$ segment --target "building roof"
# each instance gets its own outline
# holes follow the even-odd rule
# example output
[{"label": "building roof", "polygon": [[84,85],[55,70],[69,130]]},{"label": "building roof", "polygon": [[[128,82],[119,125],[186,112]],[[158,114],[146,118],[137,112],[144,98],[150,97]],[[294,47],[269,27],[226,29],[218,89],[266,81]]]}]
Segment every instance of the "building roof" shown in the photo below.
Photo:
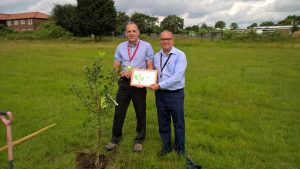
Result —
[{"label": "building roof", "polygon": [[6,14],[0,13],[0,20],[7,20],[7,19],[9,15],[10,14]]},{"label": "building roof", "polygon": [[288,29],[292,28],[292,25],[285,25],[283,26],[261,26],[255,27],[258,29]]},{"label": "building roof", "polygon": [[[23,19],[29,19],[33,18],[44,19],[48,19],[49,17],[49,15],[39,12],[27,12],[29,13],[24,13],[8,14],[0,14],[0,21],[1,19],[3,20],[8,20]],[[7,16],[5,19],[5,15]],[[3,19],[2,18],[3,16]]]}]

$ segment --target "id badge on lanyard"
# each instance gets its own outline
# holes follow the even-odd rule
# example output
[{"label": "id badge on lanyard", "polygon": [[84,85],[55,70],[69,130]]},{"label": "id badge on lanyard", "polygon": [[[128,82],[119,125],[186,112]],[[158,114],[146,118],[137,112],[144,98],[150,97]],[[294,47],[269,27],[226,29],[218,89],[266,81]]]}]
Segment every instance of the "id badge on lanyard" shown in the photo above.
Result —
[{"label": "id badge on lanyard", "polygon": [[126,65],[126,70],[131,70],[133,68],[134,64],[133,63],[133,59],[135,56],[139,47],[140,43],[140,41],[138,41],[138,43],[134,51],[132,57],[130,53],[131,53],[130,51],[130,47],[129,46],[127,47],[128,51],[128,56],[130,64],[127,66]]}]

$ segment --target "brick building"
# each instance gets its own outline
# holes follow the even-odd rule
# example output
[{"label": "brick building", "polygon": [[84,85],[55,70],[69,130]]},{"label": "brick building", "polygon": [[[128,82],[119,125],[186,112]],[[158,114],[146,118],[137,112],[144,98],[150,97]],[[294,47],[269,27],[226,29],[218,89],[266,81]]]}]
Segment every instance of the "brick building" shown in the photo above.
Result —
[{"label": "brick building", "polygon": [[0,13],[0,24],[4,24],[7,25],[8,28],[15,30],[23,31],[28,30],[33,30],[37,29],[38,25],[48,20],[49,19],[49,15],[39,12],[29,12],[27,13],[22,13],[10,14],[6,14]]}]

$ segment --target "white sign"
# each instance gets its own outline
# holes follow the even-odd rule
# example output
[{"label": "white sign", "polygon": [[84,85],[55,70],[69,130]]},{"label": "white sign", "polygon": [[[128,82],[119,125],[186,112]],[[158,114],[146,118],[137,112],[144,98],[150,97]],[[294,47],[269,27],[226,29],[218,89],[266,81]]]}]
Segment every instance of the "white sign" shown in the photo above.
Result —
[{"label": "white sign", "polygon": [[157,70],[150,70],[138,69],[134,69],[132,74],[131,79],[130,85],[133,86],[143,87],[147,87],[157,82]]}]

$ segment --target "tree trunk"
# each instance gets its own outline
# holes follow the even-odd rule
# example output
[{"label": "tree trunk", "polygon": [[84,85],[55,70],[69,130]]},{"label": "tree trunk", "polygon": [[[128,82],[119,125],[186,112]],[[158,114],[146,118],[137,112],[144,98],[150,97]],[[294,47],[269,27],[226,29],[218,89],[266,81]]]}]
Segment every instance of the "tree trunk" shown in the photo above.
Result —
[{"label": "tree trunk", "polygon": [[96,150],[97,148],[96,154],[96,158],[95,163],[96,169],[100,169],[102,167],[99,160],[101,159],[99,159],[100,155],[100,144],[101,132],[100,121],[100,117],[98,117],[97,133],[97,143]]}]

